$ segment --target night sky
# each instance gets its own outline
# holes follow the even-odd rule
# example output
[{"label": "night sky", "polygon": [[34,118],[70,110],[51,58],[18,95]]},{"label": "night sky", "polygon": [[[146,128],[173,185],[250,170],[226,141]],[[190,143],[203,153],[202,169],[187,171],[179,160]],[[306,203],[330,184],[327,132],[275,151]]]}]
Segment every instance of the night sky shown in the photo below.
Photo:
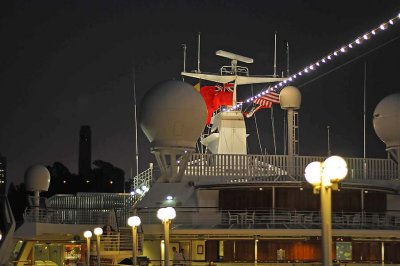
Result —
[{"label": "night sky", "polygon": [[[290,43],[290,72],[297,71],[399,13],[399,1],[299,1],[295,0],[265,1],[234,0],[224,1],[176,1],[124,0],[66,1],[53,0],[15,1],[7,0],[0,3],[0,115],[0,151],[8,160],[8,179],[17,183],[22,182],[25,168],[37,163],[48,165],[59,160],[75,174],[77,170],[79,129],[81,125],[90,125],[92,130],[92,159],[105,160],[124,170],[129,177],[131,169],[135,169],[135,136],[132,79],[132,70],[135,65],[138,104],[146,91],[162,80],[179,79],[183,64],[183,52],[181,44],[187,43],[187,71],[197,69],[197,33],[201,31],[201,71],[217,72],[220,66],[230,62],[214,55],[220,49],[254,58],[254,64],[248,65],[251,74],[273,74],[274,31],[278,31],[278,73],[286,70],[285,39]],[[330,64],[293,84],[300,87],[303,98],[300,114],[300,155],[327,155],[327,125],[331,126],[331,145],[333,153],[349,157],[363,157],[363,62],[367,62],[367,156],[386,158],[385,147],[373,131],[371,115],[379,101],[391,93],[399,92],[400,23]],[[257,122],[263,148],[270,154],[274,153],[269,109],[257,112]],[[153,159],[145,136],[139,128],[139,169],[144,170]],[[282,113],[278,106],[274,109],[278,154],[283,154]],[[250,133],[249,150],[253,153],[259,153],[254,120],[250,118],[247,122]],[[238,93],[240,101],[251,94],[251,87],[243,87]],[[340,68],[322,77],[318,76],[339,67]],[[253,88],[254,93],[263,87],[259,85]],[[370,53],[348,62],[369,51]],[[194,84],[195,80],[185,79]]]}]

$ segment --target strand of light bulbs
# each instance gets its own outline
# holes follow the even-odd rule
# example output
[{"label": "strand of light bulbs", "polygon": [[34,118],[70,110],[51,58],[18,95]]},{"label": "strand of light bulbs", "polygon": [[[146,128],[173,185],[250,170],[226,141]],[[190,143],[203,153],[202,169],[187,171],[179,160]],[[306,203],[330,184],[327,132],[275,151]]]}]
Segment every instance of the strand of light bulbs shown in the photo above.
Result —
[{"label": "strand of light bulbs", "polygon": [[313,71],[314,71],[323,64],[327,64],[335,58],[345,53],[350,49],[352,49],[364,43],[363,42],[368,40],[375,36],[380,32],[384,31],[391,26],[392,26],[400,21],[400,12],[397,16],[392,18],[369,31],[363,34],[358,36],[349,43],[340,47],[322,58],[307,66],[302,70],[301,70],[275,85],[261,92],[255,96],[249,98],[242,102],[240,102],[233,106],[229,108],[223,109],[223,111],[232,111],[237,109],[245,103],[249,103],[262,96],[272,91],[277,92],[284,86],[293,81],[304,74],[308,74]]}]

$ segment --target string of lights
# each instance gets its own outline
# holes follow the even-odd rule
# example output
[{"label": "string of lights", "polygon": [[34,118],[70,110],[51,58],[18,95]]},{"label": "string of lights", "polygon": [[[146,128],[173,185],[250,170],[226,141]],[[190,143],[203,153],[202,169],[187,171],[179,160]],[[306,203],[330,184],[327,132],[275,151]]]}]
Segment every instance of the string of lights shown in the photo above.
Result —
[{"label": "string of lights", "polygon": [[368,31],[363,34],[356,37],[351,42],[341,46],[337,49],[316,61],[308,65],[301,70],[292,75],[288,77],[284,80],[265,90],[261,92],[256,95],[236,104],[231,107],[222,111],[233,111],[241,107],[245,103],[250,103],[268,93],[271,91],[278,92],[285,86],[294,81],[301,76],[309,74],[319,68],[319,67],[332,61],[336,58],[346,53],[346,52],[359,46],[371,39],[381,32],[386,30],[396,24],[400,22],[400,12],[396,17],[390,18],[390,19],[369,31]]}]

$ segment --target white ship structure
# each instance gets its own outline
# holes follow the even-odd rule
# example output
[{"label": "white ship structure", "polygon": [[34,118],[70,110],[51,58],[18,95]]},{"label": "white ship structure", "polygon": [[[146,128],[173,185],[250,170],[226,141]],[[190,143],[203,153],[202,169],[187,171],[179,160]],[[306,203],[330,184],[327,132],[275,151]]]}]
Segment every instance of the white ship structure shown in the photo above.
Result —
[{"label": "white ship structure", "polygon": [[[151,152],[155,155],[158,166],[151,166],[132,180],[132,194],[79,193],[75,195],[57,195],[46,199],[40,198],[39,192],[48,189],[49,175],[40,166],[30,171],[26,179],[35,195],[24,214],[24,224],[14,232],[15,225],[8,204],[4,202],[2,208],[3,237],[1,241],[0,265],[63,265],[67,263],[86,264],[88,253],[92,264],[96,264],[99,255],[102,264],[117,264],[132,256],[132,235],[126,219],[134,214],[142,218],[139,230],[139,264],[163,265],[165,249],[163,226],[156,214],[161,207],[174,207],[177,215],[171,222],[169,255],[173,247],[184,250],[185,265],[265,265],[280,264],[291,265],[318,264],[322,262],[320,199],[304,178],[304,169],[311,161],[325,161],[326,156],[309,156],[298,153],[298,110],[302,104],[299,89],[289,86],[280,91],[280,105],[288,113],[288,149],[286,155],[260,155],[247,153],[245,117],[240,109],[220,111],[231,107],[223,106],[212,117],[208,135],[202,135],[207,118],[207,107],[200,93],[190,84],[179,81],[167,81],[154,86],[144,97],[140,110],[140,124],[151,145]],[[375,109],[373,121],[377,134],[387,146],[388,158],[344,158],[348,167],[348,175],[340,184],[339,189],[332,192],[332,249],[334,262],[356,265],[365,263],[400,265],[400,212],[399,177],[400,135],[399,118],[400,94],[392,94],[383,99]],[[248,75],[247,67],[238,66],[239,62],[252,63],[253,59],[218,50],[217,54],[232,59],[231,66],[221,68],[220,74],[193,73],[183,72],[184,76],[223,84],[233,83],[232,105],[237,104],[236,91],[242,84],[273,83],[284,79],[279,77],[255,77]],[[109,223],[116,229],[113,235],[100,237],[100,250],[96,250],[96,238],[92,237],[89,246],[82,232]],[[206,149],[195,149],[199,138]],[[11,258],[5,255],[11,251]]]}]

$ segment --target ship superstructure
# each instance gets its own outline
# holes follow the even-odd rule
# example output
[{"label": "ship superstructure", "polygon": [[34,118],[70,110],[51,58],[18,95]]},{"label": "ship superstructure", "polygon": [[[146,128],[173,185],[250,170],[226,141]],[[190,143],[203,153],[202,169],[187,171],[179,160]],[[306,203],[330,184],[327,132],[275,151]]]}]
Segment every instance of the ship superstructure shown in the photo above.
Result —
[{"label": "ship superstructure", "polygon": [[[304,169],[312,161],[324,161],[325,157],[300,155],[296,149],[296,111],[300,106],[301,97],[295,87],[287,87],[280,92],[281,107],[288,110],[288,151],[288,155],[266,155],[248,154],[246,143],[247,133],[243,113],[239,110],[224,111],[225,107],[214,113],[211,122],[209,135],[200,140],[208,152],[197,152],[196,145],[207,119],[207,108],[200,94],[189,84],[178,81],[170,81],[155,85],[144,98],[141,108],[141,126],[151,144],[151,152],[155,155],[158,167],[152,166],[132,180],[132,194],[108,194],[80,193],[76,195],[57,195],[41,201],[37,196],[24,214],[25,222],[15,233],[15,265],[22,265],[27,261],[36,265],[61,265],[67,261],[86,262],[87,246],[82,232],[110,223],[115,230],[113,235],[101,237],[100,251],[96,251],[93,237],[90,253],[93,265],[99,255],[104,263],[118,263],[131,256],[132,241],[127,221],[128,217],[136,213],[143,221],[139,231],[139,253],[154,265],[162,265],[164,256],[164,237],[162,225],[156,214],[159,208],[169,206],[174,207],[177,214],[171,225],[170,248],[184,249],[185,264],[196,265],[269,264],[273,263],[310,264],[321,262],[321,219],[318,195],[313,194],[312,188],[304,179]],[[332,219],[334,261],[358,264],[367,263],[400,264],[400,227],[399,164],[395,159],[345,158],[349,171],[347,178],[333,194]],[[276,82],[283,79],[275,77],[253,77],[246,74],[246,68],[237,65],[238,60],[249,64],[253,59],[220,51],[216,54],[227,56],[232,60],[231,66],[221,68],[220,74],[182,73],[187,76],[224,84],[233,83],[232,105],[237,104],[236,91],[241,84]],[[390,135],[390,153],[398,156],[399,140],[388,133],[384,125],[380,135]],[[374,118],[390,116],[393,107],[389,104],[379,108]],[[397,102],[400,98],[396,93],[388,102]],[[179,94],[180,102],[175,101]]]}]

